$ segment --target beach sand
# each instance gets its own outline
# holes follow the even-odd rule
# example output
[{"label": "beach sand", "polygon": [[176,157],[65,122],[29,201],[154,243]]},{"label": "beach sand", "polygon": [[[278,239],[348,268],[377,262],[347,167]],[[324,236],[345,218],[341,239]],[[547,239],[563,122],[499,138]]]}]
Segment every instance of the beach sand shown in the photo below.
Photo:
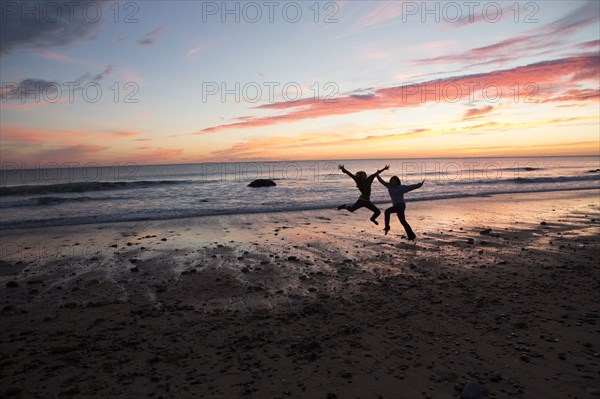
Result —
[{"label": "beach sand", "polygon": [[407,203],[407,217],[418,237],[415,244],[402,239],[403,230],[394,216],[389,236],[367,220],[371,213],[363,209],[352,214],[335,210],[211,217],[193,219],[1,231],[2,259],[0,266],[0,396],[30,398],[362,398],[594,398],[600,395],[599,319],[600,197],[596,189]]}]

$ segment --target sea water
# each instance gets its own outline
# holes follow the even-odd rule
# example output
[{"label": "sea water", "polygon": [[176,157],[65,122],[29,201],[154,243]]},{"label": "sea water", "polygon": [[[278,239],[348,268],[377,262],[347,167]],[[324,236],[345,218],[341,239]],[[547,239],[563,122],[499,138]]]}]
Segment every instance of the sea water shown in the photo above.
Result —
[{"label": "sea water", "polygon": [[[4,229],[198,217],[213,215],[260,213],[318,209],[330,209],[335,213],[338,205],[354,203],[360,194],[351,178],[338,170],[338,164],[343,164],[350,172],[365,171],[368,175],[388,164],[391,168],[380,175],[387,181],[393,175],[399,176],[403,184],[413,184],[425,179],[423,187],[406,195],[407,201],[426,201],[473,196],[488,196],[510,193],[600,189],[600,157],[556,157],[347,160],[207,163],[171,165],[137,165],[132,163],[98,166],[92,163],[78,166],[54,164],[42,165],[28,169],[22,165],[6,164],[0,171],[0,229]],[[387,190],[375,179],[372,189],[372,201],[384,207],[390,202]],[[253,188],[247,186],[253,179],[270,179],[276,182],[277,187]]]}]

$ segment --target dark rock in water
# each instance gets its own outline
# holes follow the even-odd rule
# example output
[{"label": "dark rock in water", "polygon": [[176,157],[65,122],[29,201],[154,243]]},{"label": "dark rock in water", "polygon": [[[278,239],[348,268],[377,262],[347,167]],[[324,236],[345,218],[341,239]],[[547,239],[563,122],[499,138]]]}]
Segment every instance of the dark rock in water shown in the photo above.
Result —
[{"label": "dark rock in water", "polygon": [[586,173],[596,173],[600,172],[600,169],[596,169],[592,170],[590,170]]},{"label": "dark rock in water", "polygon": [[486,389],[481,385],[475,382],[468,382],[464,387],[461,394],[460,399],[480,399],[484,397],[486,393]]},{"label": "dark rock in water", "polygon": [[276,184],[274,181],[267,179],[257,179],[248,184],[248,187],[269,187],[276,186]]},{"label": "dark rock in water", "polygon": [[547,222],[543,221],[539,224],[542,225],[547,225]]},{"label": "dark rock in water", "polygon": [[19,283],[13,280],[6,282],[6,287],[9,288],[14,288],[19,287]]},{"label": "dark rock in water", "polygon": [[488,229],[485,229],[481,231],[480,230],[480,235],[489,235],[492,231],[492,229],[490,228],[486,228]]}]

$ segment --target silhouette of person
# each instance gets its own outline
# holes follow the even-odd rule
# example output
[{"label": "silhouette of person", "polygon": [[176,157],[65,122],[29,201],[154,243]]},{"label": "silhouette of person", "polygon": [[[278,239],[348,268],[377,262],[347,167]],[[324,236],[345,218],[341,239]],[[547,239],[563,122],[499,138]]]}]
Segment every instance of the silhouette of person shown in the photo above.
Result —
[{"label": "silhouette of person", "polygon": [[377,176],[379,182],[387,188],[392,200],[393,206],[385,210],[385,226],[384,231],[386,235],[390,229],[390,217],[392,213],[396,213],[407,234],[407,239],[413,241],[417,237],[408,223],[405,217],[405,213],[406,205],[404,199],[404,194],[408,192],[422,187],[424,180],[420,183],[411,185],[402,185],[400,179],[396,176],[391,177],[389,183],[385,182],[380,176]]},{"label": "silhouette of person", "polygon": [[339,164],[338,167],[343,172],[351,177],[355,182],[357,187],[361,193],[360,197],[353,205],[349,206],[345,204],[339,206],[337,210],[345,209],[351,212],[353,212],[360,208],[365,207],[372,211],[373,215],[370,219],[375,225],[379,224],[376,219],[382,213],[370,200],[372,181],[373,183],[375,177],[379,177],[380,173],[390,168],[388,165],[368,177],[364,171],[360,171],[355,174],[353,174],[344,168],[344,165]]}]

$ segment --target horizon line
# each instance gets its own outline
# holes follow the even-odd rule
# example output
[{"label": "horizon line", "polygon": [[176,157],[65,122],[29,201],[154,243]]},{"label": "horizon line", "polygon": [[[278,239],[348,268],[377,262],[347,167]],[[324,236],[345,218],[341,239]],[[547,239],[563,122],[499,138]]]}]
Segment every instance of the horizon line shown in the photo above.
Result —
[{"label": "horizon line", "polygon": [[[381,160],[385,161],[410,160],[429,160],[460,159],[495,159],[500,158],[504,159],[527,158],[567,158],[596,157],[600,158],[600,153],[596,154],[560,155],[534,155],[512,156],[467,156],[459,157],[455,156],[437,157],[413,157],[391,158],[354,158],[332,159],[290,159],[268,160],[240,160],[208,161],[172,163],[148,163],[150,164],[132,162],[124,163],[115,162],[112,164],[102,164],[92,161],[84,163],[78,166],[58,166],[58,162],[49,162],[39,166],[47,167],[51,164],[58,169],[86,168],[87,167],[102,167],[106,168],[124,166],[176,166],[189,165],[212,164],[227,163],[231,164],[236,163],[269,163],[292,162],[333,162],[356,161],[372,161]],[[2,167],[0,167],[0,173],[5,172],[4,165],[9,164],[20,164],[16,162],[8,161],[10,162],[2,162]],[[17,169],[7,169],[6,172],[17,170],[36,170],[40,167],[26,168]]]}]

